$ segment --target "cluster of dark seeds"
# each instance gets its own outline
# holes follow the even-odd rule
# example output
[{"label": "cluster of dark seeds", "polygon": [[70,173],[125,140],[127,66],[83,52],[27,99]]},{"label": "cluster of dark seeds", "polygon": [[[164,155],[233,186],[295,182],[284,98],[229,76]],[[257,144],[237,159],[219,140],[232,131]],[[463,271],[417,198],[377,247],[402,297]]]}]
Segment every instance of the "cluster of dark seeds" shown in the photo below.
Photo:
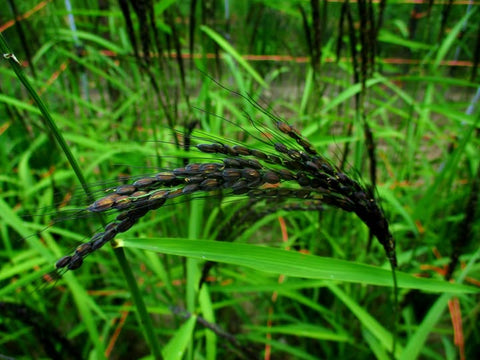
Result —
[{"label": "cluster of dark seeds", "polygon": [[245,195],[252,199],[289,199],[302,200],[294,205],[285,205],[287,210],[310,208],[318,210],[325,205],[336,207],[348,212],[354,212],[368,227],[384,248],[392,265],[396,267],[395,245],[386,220],[381,209],[371,193],[363,186],[340,171],[319,154],[307,140],[293,127],[278,120],[275,127],[280,131],[280,135],[263,141],[271,150],[263,151],[242,145],[230,145],[219,142],[197,144],[196,147],[201,153],[218,155],[218,159],[212,162],[196,163],[189,163],[183,167],[139,179],[131,184],[119,186],[110,193],[89,206],[88,210],[92,212],[102,212],[114,209],[120,212],[114,221],[106,226],[102,232],[96,233],[89,242],[79,245],[72,255],[66,256],[57,261],[55,268],[73,270],[81,266],[85,257],[111,240],[118,234],[128,230],[149,211],[158,209],[168,200],[189,194],[200,192],[225,192],[235,195]]}]

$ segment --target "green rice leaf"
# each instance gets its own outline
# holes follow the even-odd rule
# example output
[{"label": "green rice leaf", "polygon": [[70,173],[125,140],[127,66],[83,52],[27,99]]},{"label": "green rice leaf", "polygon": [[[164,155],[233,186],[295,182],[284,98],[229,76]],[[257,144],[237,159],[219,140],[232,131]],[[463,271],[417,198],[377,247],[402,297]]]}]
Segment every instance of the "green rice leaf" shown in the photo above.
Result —
[{"label": "green rice leaf", "polygon": [[238,51],[234,48],[219,34],[212,29],[204,25],[199,28],[204,32],[222,48],[226,52],[232,56],[244,70],[252,76],[260,85],[264,87],[268,87],[267,83],[263,80],[259,73],[244,59]]},{"label": "green rice leaf", "polygon": [[162,354],[165,359],[172,359],[170,360],[182,359],[186,349],[191,342],[194,328],[195,328],[196,318],[195,316],[191,316],[175,333],[175,334],[172,338],[164,348]]},{"label": "green rice leaf", "polygon": [[397,45],[401,46],[406,47],[412,50],[427,50],[431,49],[431,45],[418,42],[405,39],[395,34],[385,30],[381,30],[378,37],[378,41],[381,42]]},{"label": "green rice leaf", "polygon": [[[226,243],[222,242],[176,238],[128,238],[124,239],[117,239],[116,246],[136,248],[168,254],[249,267],[263,272],[278,274],[283,274],[287,276],[337,281],[341,281],[380,286],[392,286],[392,276],[391,271],[367,265],[336,259],[303,254],[279,249],[247,244]],[[434,292],[471,293],[479,293],[480,289],[467,286],[429,279],[417,278],[405,273],[398,272],[398,286],[402,288],[417,289]]]}]

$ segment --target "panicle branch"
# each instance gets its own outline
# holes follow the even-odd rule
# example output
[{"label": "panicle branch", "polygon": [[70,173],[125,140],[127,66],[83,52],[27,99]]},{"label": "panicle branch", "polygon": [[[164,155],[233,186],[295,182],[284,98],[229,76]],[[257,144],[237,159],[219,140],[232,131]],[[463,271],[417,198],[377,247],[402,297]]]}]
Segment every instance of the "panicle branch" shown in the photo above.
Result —
[{"label": "panicle branch", "polygon": [[120,212],[116,219],[105,227],[103,231],[93,235],[89,242],[82,244],[76,248],[73,254],[61,258],[56,264],[57,269],[75,270],[82,265],[84,258],[110,241],[118,234],[127,231],[141,218],[150,211],[162,207],[166,202],[178,197],[200,192],[245,195],[251,199],[275,199],[279,202],[290,198],[304,205],[298,205],[297,209],[322,209],[324,204],[349,212],[354,212],[367,226],[383,247],[392,265],[396,267],[395,243],[389,230],[388,223],[379,205],[370,191],[359,183],[342,172],[317,152],[307,139],[302,136],[295,128],[284,122],[275,120],[275,126],[280,133],[263,141],[271,148],[267,151],[252,148],[244,144],[229,145],[221,142],[201,143],[194,145],[199,152],[213,155],[214,162],[189,163],[183,167],[157,173],[153,176],[140,178],[131,184],[123,185],[111,189],[111,193],[94,202],[87,209],[92,212],[101,212],[113,210]]}]

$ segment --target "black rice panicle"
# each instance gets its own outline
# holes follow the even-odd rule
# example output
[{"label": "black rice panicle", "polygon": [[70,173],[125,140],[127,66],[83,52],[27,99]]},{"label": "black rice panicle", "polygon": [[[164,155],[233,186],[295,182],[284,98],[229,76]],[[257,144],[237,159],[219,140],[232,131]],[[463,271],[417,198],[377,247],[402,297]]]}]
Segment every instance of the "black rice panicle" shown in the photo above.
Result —
[{"label": "black rice panicle", "polygon": [[[392,266],[396,267],[395,243],[389,230],[388,223],[377,201],[367,188],[341,171],[323,156],[319,154],[313,145],[294,127],[268,113],[273,124],[262,124],[248,117],[252,127],[260,133],[251,135],[263,145],[261,149],[237,141],[210,136],[211,142],[206,141],[209,134],[192,135],[192,158],[200,161],[186,161],[185,166],[168,169],[149,176],[141,177],[130,183],[110,188],[109,193],[88,206],[87,210],[92,213],[117,212],[116,218],[101,231],[94,234],[89,241],[78,246],[72,254],[63,257],[56,262],[56,270],[75,270],[81,266],[85,257],[102,247],[117,235],[128,230],[150,211],[157,210],[173,199],[192,194],[208,194],[242,195],[252,199],[274,199],[281,202],[289,200],[296,205],[286,204],[286,208],[299,209],[322,209],[326,206],[338,208],[344,211],[355,213],[367,226],[383,247]],[[267,112],[256,104],[255,107],[265,113]],[[276,206],[264,211],[275,211]]]}]

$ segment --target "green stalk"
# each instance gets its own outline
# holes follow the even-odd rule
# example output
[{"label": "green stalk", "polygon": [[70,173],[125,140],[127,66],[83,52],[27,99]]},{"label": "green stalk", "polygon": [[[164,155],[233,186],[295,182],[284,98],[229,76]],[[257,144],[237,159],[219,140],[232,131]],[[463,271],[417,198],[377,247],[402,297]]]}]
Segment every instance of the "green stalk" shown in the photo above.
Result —
[{"label": "green stalk", "polygon": [[124,249],[120,247],[118,247],[113,249],[122,270],[126,281],[130,289],[131,294],[136,305],[137,311],[137,319],[143,328],[147,341],[150,343],[151,349],[155,359],[162,359],[162,357],[158,343],[156,339],[152,323],[144,302],[128,262],[126,259]]},{"label": "green stalk", "polygon": [[11,65],[17,77],[25,87],[28,92],[35,102],[43,116],[43,121],[45,125],[55,137],[77,177],[80,182],[83,189],[87,196],[89,201],[93,202],[94,198],[88,187],[82,172],[68,146],[65,140],[59,131],[45,104],[33,88],[25,74],[19,62],[9,47],[2,33],[0,33],[0,49],[4,57]]},{"label": "green stalk", "polygon": [[[0,33],[0,50],[3,54],[3,58],[9,62],[18,78],[24,86],[37,105],[43,116],[43,121],[46,126],[55,137],[77,177],[89,201],[93,202],[94,198],[86,182],[82,172],[78,164],[66,142],[49,112],[48,108],[31,85],[14,53],[10,49],[7,42],[2,33]],[[116,248],[114,253],[123,272],[129,288],[136,305],[141,325],[144,329],[147,339],[151,346],[154,355],[156,359],[162,359],[158,344],[154,335],[153,327],[144,302],[130,267],[126,260],[124,250],[120,248]],[[94,339],[99,337],[95,330],[94,334],[90,334]],[[102,217],[101,221],[105,226],[105,222]],[[100,355],[103,352],[99,351]]]}]

